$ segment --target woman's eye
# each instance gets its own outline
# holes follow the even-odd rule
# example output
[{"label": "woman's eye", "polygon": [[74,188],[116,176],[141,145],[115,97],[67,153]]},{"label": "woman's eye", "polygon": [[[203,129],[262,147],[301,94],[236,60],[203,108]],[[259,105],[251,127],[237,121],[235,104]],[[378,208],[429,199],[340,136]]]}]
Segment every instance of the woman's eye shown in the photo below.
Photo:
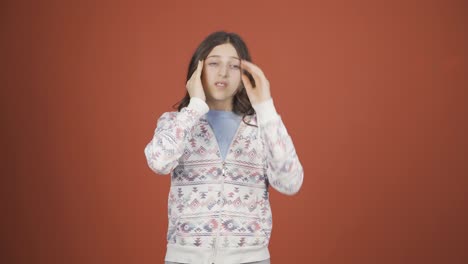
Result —
[{"label": "woman's eye", "polygon": [[216,62],[212,62],[207,65],[211,65],[214,66],[218,64]]},{"label": "woman's eye", "polygon": [[239,69],[240,68],[239,65],[231,65],[232,68]]}]

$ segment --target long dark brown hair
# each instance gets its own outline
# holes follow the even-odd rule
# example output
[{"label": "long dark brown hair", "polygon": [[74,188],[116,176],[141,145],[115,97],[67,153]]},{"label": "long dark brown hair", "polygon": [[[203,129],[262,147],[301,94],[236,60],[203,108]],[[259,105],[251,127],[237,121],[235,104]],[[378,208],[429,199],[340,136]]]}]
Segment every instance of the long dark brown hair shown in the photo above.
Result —
[{"label": "long dark brown hair", "polygon": [[[247,47],[245,43],[239,35],[235,33],[222,31],[217,31],[207,36],[201,43],[195,51],[189,63],[186,81],[190,79],[197,66],[199,60],[205,60],[208,55],[216,46],[228,43],[232,44],[236,50],[239,58],[250,62],[252,61]],[[248,125],[252,125],[244,121],[244,118],[248,115],[253,115],[255,111],[252,106],[242,82],[233,99],[233,112],[239,115],[242,115],[242,121]],[[187,90],[184,97],[172,107],[180,111],[190,103],[190,96]],[[252,83],[254,85],[253,77],[247,72],[244,71]]]}]

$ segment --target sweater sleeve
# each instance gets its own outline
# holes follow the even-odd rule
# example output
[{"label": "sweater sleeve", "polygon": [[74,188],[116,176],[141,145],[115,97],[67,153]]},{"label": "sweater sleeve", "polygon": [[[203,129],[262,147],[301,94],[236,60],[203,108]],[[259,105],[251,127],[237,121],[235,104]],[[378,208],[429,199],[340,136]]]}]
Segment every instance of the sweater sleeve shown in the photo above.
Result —
[{"label": "sweater sleeve", "polygon": [[171,172],[178,164],[178,160],[182,156],[187,137],[190,133],[198,119],[203,115],[207,113],[209,109],[208,105],[201,98],[192,97],[188,106],[181,109],[181,112],[166,112],[162,114],[157,123],[153,138],[151,140],[146,146],[144,150],[148,165],[155,173],[163,175]]},{"label": "sweater sleeve", "polygon": [[291,138],[288,133],[286,128],[283,123],[281,118],[277,113],[271,98],[269,100],[253,106],[257,114],[258,123],[260,131],[260,135],[264,143],[266,164],[266,172],[270,185],[280,192],[288,195],[292,195],[298,192],[302,185],[303,181],[303,169],[297,155]]}]

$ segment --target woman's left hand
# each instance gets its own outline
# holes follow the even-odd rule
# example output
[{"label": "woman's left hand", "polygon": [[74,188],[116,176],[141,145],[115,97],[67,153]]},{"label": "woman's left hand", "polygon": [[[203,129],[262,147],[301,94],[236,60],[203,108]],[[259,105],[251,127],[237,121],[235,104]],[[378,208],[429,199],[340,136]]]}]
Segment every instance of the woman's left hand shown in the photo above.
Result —
[{"label": "woman's left hand", "polygon": [[242,80],[248,96],[252,105],[258,104],[263,102],[271,98],[270,87],[269,82],[260,68],[254,64],[245,60],[241,60],[241,70],[244,70],[245,70],[251,74],[255,82],[255,87],[252,86],[252,84],[246,74],[242,71]]}]

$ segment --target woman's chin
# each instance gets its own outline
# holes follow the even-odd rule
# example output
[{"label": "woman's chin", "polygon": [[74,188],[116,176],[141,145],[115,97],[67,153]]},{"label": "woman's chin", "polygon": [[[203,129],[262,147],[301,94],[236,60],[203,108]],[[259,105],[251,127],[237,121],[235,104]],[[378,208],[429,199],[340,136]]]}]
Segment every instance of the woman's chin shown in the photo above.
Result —
[{"label": "woman's chin", "polygon": [[227,91],[221,91],[223,92],[218,91],[213,91],[209,97],[210,99],[218,101],[222,101],[231,100],[233,97],[233,95],[227,93]]},{"label": "woman's chin", "polygon": [[219,102],[229,101],[233,98],[225,98],[227,97],[217,98],[216,97],[211,99],[214,101]]}]

